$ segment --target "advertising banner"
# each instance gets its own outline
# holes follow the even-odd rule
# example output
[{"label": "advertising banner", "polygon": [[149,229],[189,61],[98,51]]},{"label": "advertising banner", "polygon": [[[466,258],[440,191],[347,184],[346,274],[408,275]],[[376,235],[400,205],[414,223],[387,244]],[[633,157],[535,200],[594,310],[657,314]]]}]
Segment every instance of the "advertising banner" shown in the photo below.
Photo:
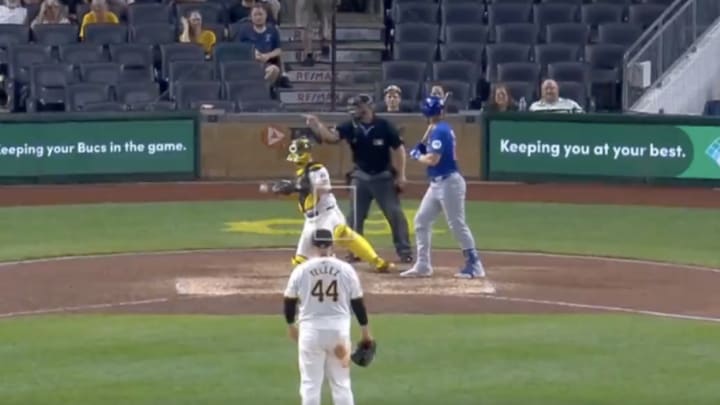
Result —
[{"label": "advertising banner", "polygon": [[160,119],[141,119],[135,120],[131,119],[52,122],[41,121],[7,122],[0,123],[0,178],[83,176],[158,174],[193,175],[196,171],[196,121],[192,118]]},{"label": "advertising banner", "polygon": [[691,179],[714,180],[720,179],[720,127],[709,125],[679,125],[635,122],[621,123],[584,121],[567,122],[552,120],[490,120],[488,137],[489,175],[491,179],[500,175],[506,178],[514,175],[547,175],[649,178],[660,179]]}]

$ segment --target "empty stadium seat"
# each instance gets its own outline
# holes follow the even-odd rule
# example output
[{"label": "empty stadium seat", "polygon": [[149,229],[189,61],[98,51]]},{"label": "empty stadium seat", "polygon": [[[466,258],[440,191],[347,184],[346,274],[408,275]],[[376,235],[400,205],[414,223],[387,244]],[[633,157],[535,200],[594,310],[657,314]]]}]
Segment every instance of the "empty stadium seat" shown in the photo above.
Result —
[{"label": "empty stadium seat", "polygon": [[217,43],[214,48],[213,53],[213,59],[219,67],[222,62],[233,61],[254,61],[254,49],[252,45],[248,43],[240,43],[236,42],[234,43]]},{"label": "empty stadium seat", "polygon": [[555,62],[549,64],[547,69],[548,77],[560,82],[561,81],[587,82],[589,76],[589,72],[587,64],[583,62]]},{"label": "empty stadium seat", "polygon": [[505,82],[501,83],[507,88],[511,96],[514,100],[518,101],[524,98],[528,106],[533,100],[537,99],[536,90],[538,86],[538,82]]},{"label": "empty stadium seat", "polygon": [[546,38],[547,42],[552,43],[579,44],[585,44],[589,41],[590,35],[590,27],[584,23],[559,23],[555,24],[551,24],[546,27]]},{"label": "empty stadium seat", "polygon": [[71,85],[74,81],[74,71],[72,65],[66,64],[53,63],[51,64],[36,64],[31,66],[30,96],[27,101],[27,107],[28,111],[43,111],[45,106],[52,105],[65,105],[65,99],[67,86]]},{"label": "empty stadium seat", "polygon": [[444,61],[442,62],[435,62],[432,66],[432,80],[437,81],[458,80],[467,82],[473,84],[478,80],[479,73],[476,65],[470,62],[460,61]]},{"label": "empty stadium seat", "polygon": [[120,24],[104,24],[96,23],[85,26],[84,42],[105,45],[122,43],[127,42],[128,34],[127,26]]},{"label": "empty stadium seat", "polygon": [[488,6],[488,13],[489,23],[490,27],[502,24],[517,23],[527,23],[532,22],[531,18],[532,12],[532,4],[514,3],[496,3]]},{"label": "empty stadium seat", "polygon": [[509,62],[507,63],[502,63],[497,65],[498,72],[497,75],[497,80],[501,82],[513,81],[516,82],[538,82],[540,79],[540,72],[541,70],[540,65],[532,62]]},{"label": "empty stadium seat", "polygon": [[586,4],[581,7],[581,21],[589,25],[594,28],[602,24],[620,22],[622,21],[623,13],[623,7],[613,4],[608,4],[596,3],[594,4]]},{"label": "empty stadium seat", "polygon": [[530,58],[531,45],[513,44],[493,44],[487,46],[487,76],[489,81],[494,82],[497,75],[497,65],[499,64],[513,62],[528,62]]},{"label": "empty stadium seat", "polygon": [[579,45],[556,43],[550,43],[546,44],[537,44],[534,49],[535,60],[542,68],[543,72],[546,72],[548,65],[559,62],[574,62],[578,61],[581,55],[580,51],[581,47]]},{"label": "empty stadium seat", "polygon": [[175,91],[175,96],[179,109],[193,109],[191,103],[196,102],[209,103],[211,104],[222,99],[221,94],[221,82],[217,81],[183,81],[174,83]]},{"label": "empty stadium seat", "polygon": [[441,8],[441,24],[444,26],[449,26],[461,24],[475,24],[482,23],[484,18],[484,8],[481,3],[459,3],[451,2],[449,3],[444,3]]},{"label": "empty stadium seat", "polygon": [[419,82],[424,82],[427,72],[427,67],[426,63],[406,61],[389,61],[382,64],[383,80],[389,81],[396,80],[409,80]]},{"label": "empty stadium seat", "polygon": [[115,85],[121,81],[121,65],[113,62],[100,62],[96,63],[85,63],[79,66],[80,76],[84,83],[93,83]]},{"label": "empty stadium seat", "polygon": [[123,44],[114,44],[109,46],[110,60],[126,66],[140,66],[144,67],[153,65],[153,57],[152,46],[145,44],[140,44],[127,43]]},{"label": "empty stadium seat", "polygon": [[393,59],[396,60],[420,62],[430,63],[436,59],[437,50],[437,46],[433,45],[418,43],[398,43],[394,45],[393,54]]},{"label": "empty stadium seat", "polygon": [[606,24],[599,25],[598,38],[598,42],[628,46],[634,43],[639,38],[642,33],[642,29],[640,27],[630,23],[610,23]]},{"label": "empty stadium seat", "polygon": [[588,97],[586,84],[583,82],[575,82],[561,81],[563,82],[558,82],[559,96],[565,98],[573,100],[579,104],[583,109],[587,111]]},{"label": "empty stadium seat", "polygon": [[161,23],[144,23],[131,26],[130,31],[130,40],[135,43],[152,44],[167,44],[177,42],[178,37],[175,26],[171,24]]},{"label": "empty stadium seat", "polygon": [[428,43],[435,44],[439,39],[438,26],[433,24],[415,23],[406,23],[404,24],[400,24],[395,27],[394,34],[394,39],[396,43]]},{"label": "empty stadium seat", "polygon": [[174,44],[165,44],[160,46],[162,71],[161,75],[164,80],[168,80],[170,64],[175,61],[205,61],[205,54],[203,49],[199,44],[185,43],[176,43]]},{"label": "empty stadium seat", "polygon": [[78,43],[78,36],[79,30],[77,26],[72,24],[37,24],[32,30],[34,42],[39,44],[56,46],[74,43]]},{"label": "empty stadium seat", "polygon": [[74,44],[67,44],[59,47],[59,57],[60,61],[75,65],[86,63],[99,62],[107,61],[108,59],[103,49],[103,45],[80,43],[76,43]]},{"label": "empty stadium seat", "polygon": [[628,17],[628,22],[638,25],[645,29],[655,22],[665,10],[666,6],[659,4],[634,4],[629,6]]},{"label": "empty stadium seat", "polygon": [[475,24],[465,24],[461,25],[454,25],[445,27],[445,32],[444,39],[447,44],[461,43],[485,44],[488,40],[488,27],[483,25]]},{"label": "empty stadium seat", "polygon": [[412,23],[421,23],[438,24],[438,19],[439,9],[437,4],[423,3],[417,2],[419,3],[407,3],[405,4],[397,3],[393,6],[392,17],[395,24]]},{"label": "empty stadium seat", "polygon": [[453,43],[441,46],[440,50],[441,56],[441,60],[446,61],[468,61],[480,66],[482,62],[483,52],[483,47],[468,43]]},{"label": "empty stadium seat", "polygon": [[220,76],[222,81],[236,81],[247,80],[260,82],[264,82],[265,71],[261,64],[254,61],[230,61],[221,63],[220,70]]},{"label": "empty stadium seat", "polygon": [[536,26],[531,23],[513,23],[511,24],[506,24],[495,26],[495,40],[499,43],[510,43],[533,44],[537,42],[538,38]]},{"label": "empty stadium seat", "polygon": [[560,3],[542,3],[534,6],[534,11],[533,13],[534,21],[543,39],[546,37],[546,27],[551,24],[566,23],[570,23],[577,22],[578,18],[579,9],[576,5]]},{"label": "empty stadium seat", "polygon": [[66,111],[84,111],[87,104],[107,102],[111,101],[111,88],[108,84],[90,83],[76,83],[67,87],[66,100]]},{"label": "empty stadium seat", "polygon": [[215,71],[215,66],[212,62],[198,61],[177,60],[171,62],[169,68],[169,82],[176,82],[181,80],[190,81],[214,81],[216,78]]},{"label": "empty stadium seat", "polygon": [[133,26],[140,24],[156,23],[167,24],[173,21],[173,11],[171,5],[158,3],[135,3],[128,5],[127,14],[128,23]]}]

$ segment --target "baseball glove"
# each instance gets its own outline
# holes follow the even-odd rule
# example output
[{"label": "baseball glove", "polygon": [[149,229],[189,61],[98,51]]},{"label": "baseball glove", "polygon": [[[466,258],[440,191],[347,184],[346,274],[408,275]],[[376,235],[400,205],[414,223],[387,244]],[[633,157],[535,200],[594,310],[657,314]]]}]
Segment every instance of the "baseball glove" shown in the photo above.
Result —
[{"label": "baseball glove", "polygon": [[271,186],[271,191],[276,194],[288,195],[298,191],[296,185],[293,181],[289,180],[278,180],[280,181],[273,182]]},{"label": "baseball glove", "polygon": [[362,367],[366,367],[370,365],[374,358],[376,353],[377,347],[377,342],[373,340],[371,341],[360,341],[357,345],[355,352],[351,356],[352,361],[357,365]]}]

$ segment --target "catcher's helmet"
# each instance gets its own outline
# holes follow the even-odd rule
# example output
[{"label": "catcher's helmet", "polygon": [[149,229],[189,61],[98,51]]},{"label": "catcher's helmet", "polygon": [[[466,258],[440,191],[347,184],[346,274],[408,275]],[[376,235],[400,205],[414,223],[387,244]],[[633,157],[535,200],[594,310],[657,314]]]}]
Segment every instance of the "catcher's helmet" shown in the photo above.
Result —
[{"label": "catcher's helmet", "polygon": [[311,142],[308,138],[302,137],[293,140],[290,144],[288,150],[287,160],[294,163],[299,164],[305,164],[311,161],[311,152],[312,146]]},{"label": "catcher's helmet", "polygon": [[445,106],[445,102],[441,97],[435,96],[431,96],[424,99],[421,108],[423,115],[428,118],[440,115],[443,111]]}]

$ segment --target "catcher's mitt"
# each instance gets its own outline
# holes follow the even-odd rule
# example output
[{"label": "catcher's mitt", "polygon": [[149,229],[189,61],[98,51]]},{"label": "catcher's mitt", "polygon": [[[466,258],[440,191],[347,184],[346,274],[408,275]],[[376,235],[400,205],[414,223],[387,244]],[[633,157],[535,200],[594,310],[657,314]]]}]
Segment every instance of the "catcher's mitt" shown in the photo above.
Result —
[{"label": "catcher's mitt", "polygon": [[360,341],[357,345],[355,352],[351,356],[352,361],[359,366],[366,367],[370,365],[374,358],[376,353],[377,348],[377,344],[374,340],[372,341]]}]

